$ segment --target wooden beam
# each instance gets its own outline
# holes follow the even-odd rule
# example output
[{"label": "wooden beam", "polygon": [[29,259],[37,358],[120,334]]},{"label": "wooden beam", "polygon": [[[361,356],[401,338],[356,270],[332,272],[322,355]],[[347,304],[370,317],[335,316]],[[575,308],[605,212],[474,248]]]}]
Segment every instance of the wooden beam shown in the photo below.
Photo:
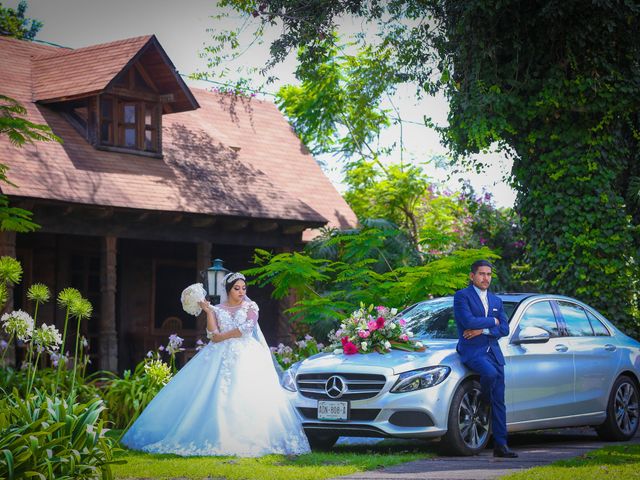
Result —
[{"label": "wooden beam", "polygon": [[252,224],[252,229],[257,232],[267,232],[272,231],[277,229],[279,225],[276,221],[253,221]]},{"label": "wooden beam", "polygon": [[148,92],[144,92],[139,90],[131,90],[126,88],[114,86],[107,90],[110,93],[112,93],[122,98],[128,98],[138,100],[143,100],[151,102],[156,103],[160,102],[160,95]]},{"label": "wooden beam", "polygon": [[310,228],[309,226],[302,224],[295,224],[291,225],[285,226],[282,228],[284,234],[297,234],[302,232],[308,228]]},{"label": "wooden beam", "polygon": [[197,228],[208,227],[216,223],[217,219],[214,217],[196,217],[192,219],[192,225]]},{"label": "wooden beam", "polygon": [[241,230],[245,228],[249,225],[249,220],[245,219],[225,219],[220,222],[226,231],[237,231]]}]

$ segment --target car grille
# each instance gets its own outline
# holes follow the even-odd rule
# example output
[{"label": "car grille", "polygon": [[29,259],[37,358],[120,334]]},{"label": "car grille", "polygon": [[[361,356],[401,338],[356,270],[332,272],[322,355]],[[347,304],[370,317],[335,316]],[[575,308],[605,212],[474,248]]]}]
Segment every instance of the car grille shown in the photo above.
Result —
[{"label": "car grille", "polygon": [[344,379],[347,387],[346,391],[343,395],[339,397],[339,400],[357,400],[371,398],[377,395],[382,389],[386,383],[386,379],[384,375],[373,374],[333,373],[323,373],[321,374],[302,374],[298,375],[296,380],[298,391],[304,396],[309,398],[325,400],[338,400],[327,395],[325,388],[326,383],[329,378],[336,375]]},{"label": "car grille", "polygon": [[[379,409],[350,409],[349,421],[373,421],[377,417],[381,410]],[[317,408],[299,407],[298,410],[306,419],[317,420]]]}]

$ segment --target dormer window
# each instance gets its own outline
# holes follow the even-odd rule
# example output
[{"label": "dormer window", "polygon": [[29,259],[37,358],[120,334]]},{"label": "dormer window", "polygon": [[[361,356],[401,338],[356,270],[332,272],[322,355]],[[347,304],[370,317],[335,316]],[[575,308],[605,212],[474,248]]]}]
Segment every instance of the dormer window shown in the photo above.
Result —
[{"label": "dormer window", "polygon": [[97,149],[155,157],[162,157],[162,115],[195,110],[199,105],[154,36],[146,36],[74,50],[53,52],[33,58],[34,98],[39,104],[49,105],[64,116],[88,142]]},{"label": "dormer window", "polygon": [[161,110],[160,103],[134,99],[105,94],[100,96],[100,104],[99,127],[100,133],[99,146],[130,149],[152,153],[160,153],[160,138]]}]

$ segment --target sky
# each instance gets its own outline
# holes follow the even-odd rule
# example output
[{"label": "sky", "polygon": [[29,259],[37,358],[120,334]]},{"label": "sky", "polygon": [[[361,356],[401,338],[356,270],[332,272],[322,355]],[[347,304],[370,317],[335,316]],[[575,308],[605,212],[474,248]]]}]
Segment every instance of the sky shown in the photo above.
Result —
[{"label": "sky", "polygon": [[[223,29],[229,27],[229,22],[240,22],[240,18],[236,16],[221,22],[211,18],[218,13],[215,0],[27,0],[28,6],[26,16],[40,20],[45,24],[35,39],[74,48],[154,33],[179,72],[186,75],[207,69],[206,62],[199,54],[205,45],[212,43],[210,29]],[[421,163],[435,155],[447,155],[436,132],[422,125],[424,115],[429,116],[438,124],[446,124],[448,105],[443,97],[428,97],[416,103],[412,86],[399,90],[393,101],[400,111],[403,124],[404,159]],[[492,193],[497,206],[513,206],[515,192],[503,181],[511,167],[511,162],[498,153],[481,156],[488,168],[482,175],[471,171],[453,175],[450,170],[430,164],[426,168],[428,175],[444,184],[451,191],[459,190],[460,177],[470,182],[479,194],[484,190]],[[274,94],[279,84],[295,83],[293,57],[277,67],[276,75],[280,78],[280,83],[265,88]],[[268,58],[267,45],[251,47],[241,59],[248,65],[262,66]],[[336,159],[323,155],[320,159],[325,165],[325,171],[337,188],[342,191],[340,167]],[[390,128],[381,138],[382,143],[399,139],[399,128]],[[217,86],[184,79],[189,86],[211,88]],[[360,25],[350,25],[346,19],[342,24],[346,31],[359,29]],[[15,8],[20,0],[2,1],[5,7]],[[263,99],[272,101],[274,97],[267,95]]]}]

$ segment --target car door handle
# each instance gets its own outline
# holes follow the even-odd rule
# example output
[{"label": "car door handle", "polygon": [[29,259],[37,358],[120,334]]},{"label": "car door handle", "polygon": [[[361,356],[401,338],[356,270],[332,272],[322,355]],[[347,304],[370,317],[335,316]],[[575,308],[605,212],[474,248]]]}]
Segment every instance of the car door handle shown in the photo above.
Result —
[{"label": "car door handle", "polygon": [[563,344],[559,344],[555,346],[555,350],[559,352],[566,352],[568,349],[569,348],[565,345]]},{"label": "car door handle", "polygon": [[610,351],[616,351],[617,346],[610,344],[605,344],[604,347],[605,350]]}]

